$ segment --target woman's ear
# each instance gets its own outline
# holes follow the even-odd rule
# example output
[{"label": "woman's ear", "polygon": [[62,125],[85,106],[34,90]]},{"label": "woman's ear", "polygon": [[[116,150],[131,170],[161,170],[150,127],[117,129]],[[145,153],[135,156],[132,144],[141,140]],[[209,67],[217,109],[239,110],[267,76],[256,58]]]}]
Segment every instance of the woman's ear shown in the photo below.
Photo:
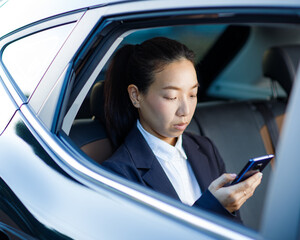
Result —
[{"label": "woman's ear", "polygon": [[128,91],[129,96],[132,103],[134,107],[139,108],[140,106],[140,93],[137,86],[133,84],[130,84],[127,89]]}]

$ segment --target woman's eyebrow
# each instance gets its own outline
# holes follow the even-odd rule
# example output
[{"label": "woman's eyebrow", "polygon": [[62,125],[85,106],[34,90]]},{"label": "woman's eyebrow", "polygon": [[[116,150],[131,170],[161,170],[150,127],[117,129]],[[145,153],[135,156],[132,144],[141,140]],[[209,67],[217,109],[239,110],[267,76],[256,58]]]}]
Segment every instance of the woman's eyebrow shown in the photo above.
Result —
[{"label": "woman's eyebrow", "polygon": [[190,89],[192,89],[200,87],[200,85],[201,84],[197,83]]},{"label": "woman's eyebrow", "polygon": [[[167,86],[162,89],[166,90],[170,89],[173,90],[181,90],[181,88],[174,86]],[[191,89],[198,88],[199,87],[199,83],[196,83],[195,85],[191,87]]]}]

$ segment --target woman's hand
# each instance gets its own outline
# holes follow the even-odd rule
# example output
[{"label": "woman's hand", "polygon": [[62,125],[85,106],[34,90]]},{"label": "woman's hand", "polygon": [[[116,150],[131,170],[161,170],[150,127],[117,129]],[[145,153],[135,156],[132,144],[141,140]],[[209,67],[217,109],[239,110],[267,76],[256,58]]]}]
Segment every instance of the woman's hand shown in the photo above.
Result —
[{"label": "woman's hand", "polygon": [[237,211],[244,203],[246,200],[252,196],[257,186],[261,183],[262,173],[259,172],[245,180],[237,184],[230,186],[223,186],[228,183],[229,183],[235,179],[236,174],[224,174],[212,182],[208,188],[209,190],[228,211],[231,212]]}]

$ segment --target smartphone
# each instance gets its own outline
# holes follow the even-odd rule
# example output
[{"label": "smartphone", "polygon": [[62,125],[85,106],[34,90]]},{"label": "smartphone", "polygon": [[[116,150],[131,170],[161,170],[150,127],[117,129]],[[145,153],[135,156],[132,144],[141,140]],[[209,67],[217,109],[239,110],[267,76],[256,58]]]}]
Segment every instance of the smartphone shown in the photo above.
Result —
[{"label": "smartphone", "polygon": [[232,182],[230,185],[236,184],[248,178],[258,172],[262,172],[262,171],[274,156],[275,155],[269,154],[271,155],[267,155],[255,158],[250,159],[242,170]]}]

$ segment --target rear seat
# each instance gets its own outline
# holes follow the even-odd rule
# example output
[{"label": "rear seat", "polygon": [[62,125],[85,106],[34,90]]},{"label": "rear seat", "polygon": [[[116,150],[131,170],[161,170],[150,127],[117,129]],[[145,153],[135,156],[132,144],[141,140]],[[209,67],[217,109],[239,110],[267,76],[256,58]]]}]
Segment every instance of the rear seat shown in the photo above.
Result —
[{"label": "rear seat", "polygon": [[104,112],[103,105],[104,107],[103,96],[103,82],[97,82],[93,87],[90,98],[90,107],[92,114],[92,119],[79,119],[75,120],[70,131],[69,136],[80,149],[87,155],[98,163],[100,164],[105,160],[109,158],[113,153],[113,149],[112,145],[107,136],[104,120]]},{"label": "rear seat", "polygon": [[288,95],[289,96],[292,88],[293,82],[295,78],[300,58],[300,45],[286,45],[284,46],[276,46],[271,48],[265,52],[263,60],[263,71],[265,76],[270,78],[279,83],[283,88]]},{"label": "rear seat", "polygon": [[[268,151],[263,139],[268,139],[267,143],[270,143],[264,120],[260,113],[256,109],[255,105],[249,101],[243,101],[241,102],[219,102],[198,104],[192,123],[187,130],[211,138],[217,147],[226,165],[227,172],[238,173],[249,158],[261,156],[270,153],[275,153],[270,145]],[[245,225],[254,229],[258,229],[260,223],[260,219],[263,207],[262,201],[265,197],[269,176],[271,172],[270,164],[264,171],[264,177],[260,186],[256,191],[253,197],[247,201],[241,209],[241,215]],[[285,103],[278,101],[263,102],[271,107],[273,114],[276,118],[281,119],[285,111]]]},{"label": "rear seat", "polygon": [[[213,140],[225,162],[228,172],[238,173],[248,159],[252,157],[260,156],[266,154],[274,154],[276,150],[272,145],[272,141],[264,118],[261,113],[257,108],[257,102],[253,101],[245,101],[241,102],[219,102],[198,104],[193,120],[188,130],[208,137]],[[271,80],[276,81],[280,84],[289,96],[299,63],[300,50],[300,46],[290,45],[288,46],[277,46],[270,49],[265,52],[263,60],[263,70],[264,76],[271,78]],[[254,229],[258,229],[260,225],[261,214],[263,209],[263,202],[267,190],[269,177],[271,173],[271,166],[269,165],[264,171],[264,177],[260,186],[256,191],[253,197],[247,201],[241,209],[241,214],[243,218],[245,225]],[[280,132],[284,118],[286,106],[286,100],[273,100],[259,102],[271,111]]]},{"label": "rear seat", "polygon": [[[194,117],[187,130],[197,134],[209,137],[215,144],[219,150],[226,164],[228,172],[238,172],[249,158],[274,153],[269,134],[264,119],[261,114],[257,109],[256,102],[250,101],[241,101],[239,102],[222,102],[202,103],[198,104]],[[102,101],[103,92],[101,83],[96,83],[91,94],[91,108],[93,115],[93,119],[79,120],[75,120],[69,136],[81,149],[84,152],[100,164],[113,153],[112,147],[107,137],[103,122],[103,99]],[[254,229],[258,229],[263,206],[263,201],[267,188],[269,176],[271,172],[271,165],[264,170],[264,179],[261,185],[256,191],[255,195],[241,208],[241,212],[245,225]],[[264,71],[267,76],[277,81],[281,84],[286,84],[286,80],[290,82],[290,87],[284,87],[287,91],[291,86],[294,77],[290,71],[291,67],[289,64],[281,65],[279,69],[275,58],[273,53],[269,58],[270,51],[284,52],[284,54],[275,54],[277,59],[284,55],[284,60],[287,60],[286,52],[280,48],[273,48],[266,52],[264,59]],[[272,100],[268,101],[259,101],[271,110],[280,130],[283,121],[286,104],[282,101],[278,100]],[[277,70],[284,67],[288,67],[287,72],[289,76],[282,76],[282,72]]]}]

